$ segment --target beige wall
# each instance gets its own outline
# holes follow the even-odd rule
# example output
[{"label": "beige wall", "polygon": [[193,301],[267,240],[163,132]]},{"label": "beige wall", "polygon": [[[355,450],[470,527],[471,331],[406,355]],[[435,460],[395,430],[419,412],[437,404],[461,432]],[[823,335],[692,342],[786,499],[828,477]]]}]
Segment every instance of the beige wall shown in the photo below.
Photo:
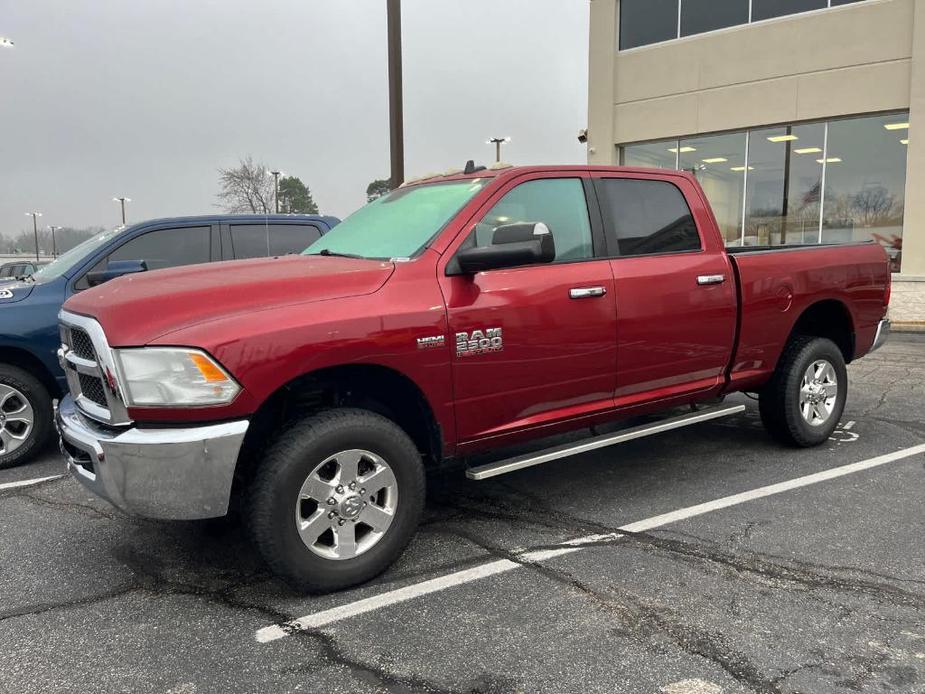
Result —
[{"label": "beige wall", "polygon": [[[589,163],[617,164],[617,145],[636,142],[890,110],[909,109],[913,131],[925,110],[925,0],[873,0],[727,29],[627,51],[617,51],[619,0],[591,0],[589,119]],[[925,142],[917,146],[915,136],[910,137],[902,275],[925,276]]]}]

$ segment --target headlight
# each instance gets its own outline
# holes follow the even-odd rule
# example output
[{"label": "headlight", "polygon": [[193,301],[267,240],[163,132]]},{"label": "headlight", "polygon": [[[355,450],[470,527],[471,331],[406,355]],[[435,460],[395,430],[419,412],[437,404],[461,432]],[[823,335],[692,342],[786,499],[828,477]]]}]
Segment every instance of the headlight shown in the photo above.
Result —
[{"label": "headlight", "polygon": [[159,407],[220,405],[231,402],[240,391],[240,387],[218,363],[202,351],[190,348],[158,348],[118,349],[114,351],[120,367],[127,404],[131,407]]}]

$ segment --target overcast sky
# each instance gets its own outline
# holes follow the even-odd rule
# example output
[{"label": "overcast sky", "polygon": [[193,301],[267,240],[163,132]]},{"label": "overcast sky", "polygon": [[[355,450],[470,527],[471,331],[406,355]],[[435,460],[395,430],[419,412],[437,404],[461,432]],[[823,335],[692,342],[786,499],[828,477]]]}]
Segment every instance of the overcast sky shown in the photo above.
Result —
[{"label": "overcast sky", "polygon": [[[217,167],[231,166],[246,154],[304,180],[324,213],[345,216],[364,203],[366,184],[389,174],[389,148],[385,0],[0,0],[0,35],[14,40],[15,48],[0,50],[0,231],[11,235],[32,225],[24,211],[42,210],[41,223],[70,226],[113,225],[119,220],[114,195],[130,196],[129,222],[151,217],[216,212]],[[587,121],[588,0],[404,0],[403,6],[406,160],[407,176],[463,165],[468,157],[490,163],[495,153],[484,141],[490,136],[512,136],[503,158],[514,163],[583,163],[586,155],[575,134]]]}]

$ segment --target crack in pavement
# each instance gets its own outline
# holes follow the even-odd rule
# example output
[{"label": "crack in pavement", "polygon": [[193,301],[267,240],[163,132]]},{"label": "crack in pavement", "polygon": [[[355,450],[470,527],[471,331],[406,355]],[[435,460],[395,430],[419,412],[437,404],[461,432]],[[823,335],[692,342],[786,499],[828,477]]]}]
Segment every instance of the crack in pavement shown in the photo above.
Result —
[{"label": "crack in pavement", "polygon": [[22,493],[17,495],[17,498],[36,505],[57,510],[73,512],[85,517],[97,519],[116,520],[120,517],[114,513],[105,511],[94,506],[73,502],[54,501],[44,497],[37,496],[33,493]]},{"label": "crack in pavement", "polygon": [[764,676],[745,654],[733,648],[724,634],[705,630],[685,623],[679,619],[677,614],[664,607],[649,604],[638,596],[609,585],[610,593],[594,588],[566,570],[555,568],[528,559],[518,553],[503,549],[465,530],[450,531],[500,558],[514,562],[560,584],[582,593],[613,614],[633,633],[645,639],[658,634],[668,638],[674,645],[689,655],[702,658],[716,665],[738,682],[761,694],[784,694],[775,681]]},{"label": "crack in pavement", "polygon": [[[696,546],[689,543],[648,533],[628,532],[619,528],[582,518],[548,507],[542,508],[540,518],[535,518],[527,507],[521,507],[521,513],[507,513],[493,509],[487,510],[446,501],[458,509],[463,509],[473,515],[501,521],[537,524],[543,527],[553,527],[575,533],[619,534],[624,537],[588,543],[584,546],[625,544],[627,540],[654,549],[663,550],[670,556],[718,564],[740,573],[747,573],[772,581],[781,581],[799,584],[809,588],[824,588],[888,599],[901,605],[919,608],[925,607],[925,596],[882,582],[834,575],[838,572],[849,571],[895,582],[925,585],[925,582],[894,577],[852,567],[829,567],[798,560],[750,552],[744,557],[722,550],[714,543],[711,549]],[[531,551],[560,548],[560,543],[531,547]],[[703,544],[708,541],[698,538]]]},{"label": "crack in pavement", "polygon": [[[263,572],[240,576],[224,585],[210,586],[180,581],[163,576],[153,558],[144,556],[133,548],[120,553],[119,559],[132,571],[134,578],[129,582],[104,592],[54,603],[40,603],[0,612],[0,622],[11,619],[41,615],[55,611],[81,608],[136,593],[157,597],[188,596],[239,612],[255,612],[276,623],[284,623],[293,620],[293,616],[262,603],[243,599],[238,592],[266,579],[267,574]],[[430,694],[463,694],[415,675],[403,675],[391,672],[383,667],[351,657],[337,642],[332,635],[321,630],[301,630],[296,633],[301,639],[298,643],[315,645],[323,665],[346,668],[357,681],[398,692],[424,692]],[[217,576],[220,583],[223,576]]]}]

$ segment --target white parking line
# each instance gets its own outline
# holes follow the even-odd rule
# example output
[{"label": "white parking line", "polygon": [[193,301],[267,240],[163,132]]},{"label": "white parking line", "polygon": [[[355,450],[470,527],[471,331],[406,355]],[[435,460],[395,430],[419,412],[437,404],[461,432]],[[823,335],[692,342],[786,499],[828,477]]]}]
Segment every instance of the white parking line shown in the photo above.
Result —
[{"label": "white parking line", "polygon": [[0,483],[0,491],[17,488],[25,487],[39,484],[45,482],[58,479],[66,476],[62,474],[61,475],[57,475],[27,480],[5,483]]},{"label": "white parking line", "polygon": [[[315,629],[359,615],[518,568],[523,564],[511,560],[501,559],[432,579],[302,617],[285,623],[263,627],[256,632],[257,641],[263,643],[275,641],[297,631]],[[920,454],[925,452],[925,443],[888,454],[763,487],[655,516],[623,526],[618,530],[629,532],[642,532],[719,510],[870,469]],[[559,548],[526,552],[518,556],[525,562],[538,562],[579,551],[589,544],[620,537],[618,533],[606,535],[593,535],[566,542]]]}]

